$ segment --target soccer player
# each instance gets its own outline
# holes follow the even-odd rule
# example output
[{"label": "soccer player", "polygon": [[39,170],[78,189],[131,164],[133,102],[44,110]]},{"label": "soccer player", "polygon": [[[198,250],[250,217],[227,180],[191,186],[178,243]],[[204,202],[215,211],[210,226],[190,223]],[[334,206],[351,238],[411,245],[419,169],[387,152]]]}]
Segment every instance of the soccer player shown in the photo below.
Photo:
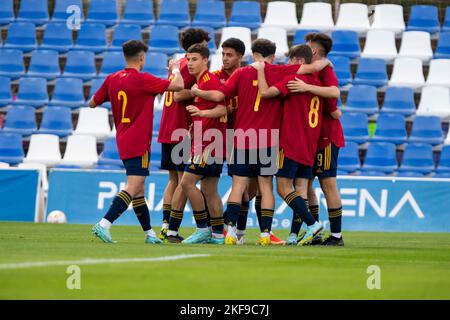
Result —
[{"label": "soccer player", "polygon": [[[337,168],[339,149],[345,146],[345,142],[342,127],[339,118],[341,113],[337,106],[337,99],[339,96],[338,81],[335,73],[332,67],[326,66],[319,74],[323,87],[314,86],[297,80],[291,82],[288,86],[292,92],[309,92],[326,98],[323,119],[323,124],[314,166],[314,175],[319,178],[320,185],[326,199],[327,203],[331,235],[322,243],[320,238],[314,240],[311,244],[322,244],[326,246],[344,246],[344,241],[341,233],[342,217],[342,204],[337,184]],[[321,33],[312,33],[305,36],[306,43],[313,50],[313,61],[324,61],[331,49],[332,45],[332,41],[329,36]],[[314,178],[309,181],[308,196],[310,207],[310,211],[315,215],[315,219],[319,220],[319,204],[313,186]]]},{"label": "soccer player", "polygon": [[146,178],[149,174],[150,145],[152,133],[154,100],[156,95],[161,94],[166,90],[179,91],[184,88],[183,78],[180,73],[178,63],[171,62],[171,69],[174,76],[172,80],[162,80],[148,73],[142,73],[148,48],[144,42],[136,40],[130,40],[123,44],[123,52],[126,62],[126,67],[122,70],[108,76],[89,102],[89,107],[93,108],[107,101],[111,102],[114,121],[117,130],[116,139],[120,157],[126,170],[127,179],[125,189],[120,191],[114,198],[110,207],[103,219],[92,228],[93,233],[104,242],[110,243],[114,242],[109,231],[112,224],[125,211],[131,203],[138,219],[146,235],[146,243],[158,243],[162,242],[156,235],[150,224],[150,217],[148,208],[144,197],[145,183]]},{"label": "soccer player", "polygon": [[[162,117],[157,141],[162,145],[161,169],[168,170],[169,174],[169,180],[164,191],[163,202],[163,222],[159,236],[162,240],[166,237],[170,221],[172,224],[172,230],[174,230],[168,240],[170,242],[178,242],[182,241],[177,232],[182,220],[184,206],[186,202],[186,198],[180,187],[177,189],[185,167],[185,163],[175,164],[172,158],[172,151],[177,144],[183,140],[183,138],[172,138],[172,134],[175,130],[180,129],[188,130],[191,118],[185,107],[191,103],[192,99],[182,100],[177,101],[174,96],[174,92],[169,90],[165,95]],[[206,45],[210,39],[208,32],[201,29],[190,28],[183,32],[181,38],[182,46],[186,52],[193,44],[202,44]],[[195,77],[188,72],[186,56],[177,61],[180,63],[180,71],[184,81],[186,91],[189,91],[191,87],[195,82]],[[174,208],[172,208],[172,198],[177,191],[177,202]],[[173,75],[169,73],[169,80],[173,79]],[[180,157],[184,157],[181,153]]]},{"label": "soccer player", "polygon": [[[312,75],[290,75],[269,88],[266,81],[265,68],[264,63],[256,63],[252,65],[258,70],[258,84],[262,98],[274,98],[281,95],[284,97],[283,104],[283,116],[280,137],[279,169],[276,175],[277,187],[277,192],[293,210],[296,216],[301,218],[308,226],[306,234],[298,245],[302,245],[309,242],[323,229],[321,223],[316,221],[308,210],[305,200],[307,198],[308,182],[312,175],[312,167],[314,163],[314,158],[320,134],[322,122],[322,99],[315,95],[308,93],[290,93],[287,85],[289,81],[299,78],[308,84],[320,85],[319,80]],[[289,58],[289,64],[310,64],[312,59],[312,51],[307,45],[298,45],[290,49]],[[301,187],[298,193],[294,188],[294,178]]]},{"label": "soccer player", "polygon": [[[250,65],[236,70],[219,90],[204,91],[193,86],[192,91],[195,95],[211,101],[221,101],[226,97],[231,98],[238,95],[239,107],[236,111],[233,160],[230,166],[230,171],[232,175],[232,189],[228,199],[226,213],[228,217],[228,232],[224,243],[233,245],[237,243],[236,226],[238,217],[241,207],[242,199],[250,179],[256,177],[258,182],[258,188],[261,194],[261,234],[257,243],[263,245],[271,245],[270,234],[274,210],[273,180],[275,157],[278,142],[276,138],[281,122],[281,99],[261,99],[258,87],[257,72]],[[253,60],[265,62],[267,70],[273,70],[268,77],[268,81],[271,85],[281,80],[284,76],[298,71],[299,66],[276,66],[272,65],[275,56],[276,46],[273,42],[265,39],[257,39],[252,43]]]},{"label": "soccer player", "polygon": [[[224,103],[219,103],[208,101],[196,96],[193,105],[189,105],[187,109],[191,116],[193,124],[191,154],[190,163],[186,165],[185,171],[181,180],[181,184],[183,191],[190,201],[197,227],[196,232],[181,242],[189,244],[207,243],[218,244],[224,244],[223,226],[224,227],[222,202],[217,189],[219,178],[221,174],[225,154],[227,109]],[[198,86],[202,90],[218,90],[221,85],[219,78],[212,73],[208,71],[209,49],[205,45],[195,44],[187,50],[187,63],[190,74],[195,76]],[[209,211],[212,229],[212,234],[208,226],[208,217],[206,212],[205,199]],[[195,185],[201,180],[201,191]],[[209,142],[214,136],[214,141]]]}]

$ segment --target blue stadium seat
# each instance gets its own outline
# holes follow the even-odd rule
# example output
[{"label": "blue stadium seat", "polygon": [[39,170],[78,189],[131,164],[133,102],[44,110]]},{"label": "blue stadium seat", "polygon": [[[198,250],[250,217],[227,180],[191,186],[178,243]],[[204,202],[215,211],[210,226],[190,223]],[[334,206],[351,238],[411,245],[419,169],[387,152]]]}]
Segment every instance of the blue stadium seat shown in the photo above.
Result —
[{"label": "blue stadium seat", "polygon": [[[101,86],[103,83],[105,79],[106,78],[96,78],[94,79],[93,79],[90,90],[89,98],[88,101],[90,100],[95,93]],[[111,110],[111,104],[110,102],[106,102],[102,104],[101,107],[108,108],[106,109]]]},{"label": "blue stadium seat", "polygon": [[41,25],[47,23],[49,19],[48,10],[48,2],[41,0],[20,0],[20,6],[18,14],[16,21],[21,22],[28,22],[33,23],[36,25]]},{"label": "blue stadium seat", "polygon": [[150,73],[155,76],[161,78],[167,78],[168,72],[166,68],[168,64],[168,58],[166,54],[162,53],[147,52],[146,61],[146,63],[143,71],[146,72]]},{"label": "blue stadium seat", "polygon": [[150,161],[151,163],[159,166],[161,161],[162,154],[162,150],[161,143],[160,145],[157,141],[157,136],[153,136],[152,138],[151,145],[151,154]]},{"label": "blue stadium seat", "polygon": [[450,31],[450,7],[449,5],[446,9],[444,24],[443,23],[442,31],[447,32],[445,31]]},{"label": "blue stadium seat", "polygon": [[189,11],[188,0],[165,0],[160,4],[159,19],[157,20],[157,24],[162,25],[169,25],[179,27],[184,27],[189,25],[190,23]]},{"label": "blue stadium seat", "polygon": [[381,142],[377,143],[371,143],[368,147],[364,163],[362,169],[364,172],[369,171],[376,171],[386,173],[388,174],[393,172],[398,168],[396,153],[396,146],[391,143],[386,143]]},{"label": "blue stadium seat", "polygon": [[435,145],[442,143],[444,138],[443,135],[440,117],[436,116],[417,116],[414,120],[412,130],[409,139],[410,142],[419,143],[426,143],[430,144]]},{"label": "blue stadium seat", "polygon": [[49,105],[54,106],[65,106],[73,108],[78,108],[84,106],[85,102],[83,88],[83,83],[81,79],[65,78],[58,78],[55,82],[55,86],[52,98]]},{"label": "blue stadium seat", "polygon": [[150,25],[155,23],[154,15],[153,10],[153,0],[127,0],[126,2],[123,20],[122,18],[121,23],[132,24],[137,24],[143,27],[147,27]]},{"label": "blue stadium seat", "polygon": [[164,26],[166,25],[158,26],[159,25],[152,27],[149,42],[149,50],[155,52],[162,52],[171,55],[182,51],[179,44],[179,40],[178,31],[177,27],[173,26]]},{"label": "blue stadium seat", "polygon": [[232,26],[241,27],[246,27],[250,29],[256,29],[260,27],[261,23],[261,17],[260,6],[259,2],[249,1],[235,1],[234,0],[230,18],[227,26],[234,27]]},{"label": "blue stadium seat", "polygon": [[450,173],[450,145],[444,145],[441,151],[440,158],[438,166],[435,173],[446,172]]},{"label": "blue stadium seat", "polygon": [[120,159],[117,145],[115,137],[111,137],[106,139],[104,143],[104,147],[103,151],[100,155],[98,163],[100,165],[112,165],[122,167],[122,162]]},{"label": "blue stadium seat", "polygon": [[32,52],[30,64],[27,74],[27,76],[34,77],[40,77],[45,78],[49,80],[57,78],[61,74],[59,66],[59,56],[57,51],[49,50],[36,50]]},{"label": "blue stadium seat", "polygon": [[369,177],[383,177],[387,175],[387,174],[381,171],[373,170],[366,170],[361,172],[360,176]]},{"label": "blue stadium seat", "polygon": [[416,112],[416,107],[414,97],[414,91],[412,88],[400,87],[387,87],[385,94],[384,103],[381,112],[396,113],[401,114],[406,116],[410,116]]},{"label": "blue stadium seat", "polygon": [[73,11],[69,13],[66,12],[69,7],[72,6],[76,6],[82,10],[80,10],[81,16],[81,21],[85,20],[84,19],[83,6],[83,0],[58,0],[56,1],[55,2],[55,7],[51,20],[53,22],[64,23],[65,25],[67,20],[73,13]]},{"label": "blue stadium seat", "polygon": [[10,23],[14,20],[13,1],[14,0],[4,0],[0,2],[0,25],[5,25]]},{"label": "blue stadium seat", "polygon": [[0,49],[0,76],[8,77],[12,79],[17,79],[23,76],[25,72],[23,57],[22,51],[13,49]]},{"label": "blue stadium seat", "polygon": [[90,0],[90,4],[86,21],[88,23],[96,23],[104,25],[110,27],[117,24],[118,20],[117,7],[116,0]]},{"label": "blue stadium seat", "polygon": [[154,135],[157,135],[159,131],[161,122],[162,115],[163,111],[161,110],[156,110],[154,111],[153,120],[153,131]]},{"label": "blue stadium seat", "polygon": [[82,167],[77,165],[60,164],[58,164],[53,167],[56,169],[82,169]]},{"label": "blue stadium seat", "polygon": [[11,49],[16,49],[20,50],[24,52],[29,52],[37,48],[37,44],[35,28],[34,24],[27,22],[13,22],[8,29],[8,33],[4,48]]},{"label": "blue stadium seat", "polygon": [[340,56],[330,56],[329,58],[332,63],[333,63],[334,69],[335,72],[338,78],[339,84],[339,86],[344,86],[352,83],[352,79],[351,68],[350,60],[348,57]]},{"label": "blue stadium seat", "polygon": [[428,5],[413,5],[411,9],[409,21],[407,28],[407,31],[423,31],[431,33],[435,33],[440,31],[440,25],[438,15],[438,9],[436,6]]},{"label": "blue stadium seat", "polygon": [[369,140],[368,123],[368,116],[363,113],[358,113],[344,112],[340,120],[341,120],[342,127],[344,132],[345,140],[354,142],[360,144],[364,143]]},{"label": "blue stadium seat", "polygon": [[192,24],[193,27],[201,27],[205,26],[215,28],[215,29],[225,27],[226,25],[225,11],[225,7],[224,2],[220,1],[212,0],[198,0],[197,5],[196,12]]},{"label": "blue stadium seat", "polygon": [[85,51],[69,51],[67,56],[67,60],[64,71],[62,75],[64,77],[78,78],[84,80],[84,81],[89,80],[96,76],[95,60],[95,56],[93,52]]},{"label": "blue stadium seat", "polygon": [[345,105],[344,110],[354,112],[361,112],[369,114],[374,114],[378,112],[378,108],[377,91],[376,87],[372,86],[364,85],[353,85],[349,90],[348,96]]},{"label": "blue stadium seat", "polygon": [[39,47],[39,49],[51,50],[55,50],[60,53],[64,53],[68,51],[73,47],[72,32],[70,29],[68,29],[65,23],[52,22],[47,24],[44,35],[42,43]]},{"label": "blue stadium seat", "polygon": [[8,111],[5,124],[3,131],[6,132],[17,133],[23,136],[28,136],[34,133],[37,129],[36,125],[35,110],[33,107],[25,106],[15,106]]},{"label": "blue stadium seat", "polygon": [[398,171],[397,177],[404,177],[415,178],[419,178],[424,177],[424,174],[420,173],[421,172],[409,171],[400,171],[399,173]]},{"label": "blue stadium seat", "polygon": [[340,149],[338,160],[338,165],[339,169],[346,171],[347,173],[351,173],[360,170],[360,162],[359,157],[358,144],[354,142],[347,141],[345,147]]},{"label": "blue stadium seat", "polygon": [[439,39],[437,47],[435,53],[434,57],[437,59],[450,59],[450,32],[441,32],[439,36]]},{"label": "blue stadium seat", "polygon": [[27,105],[35,107],[40,107],[44,105],[48,104],[49,98],[48,100],[47,83],[46,79],[42,78],[36,78],[29,77],[25,78],[21,78],[19,82],[19,89],[17,97],[13,104],[20,105]]},{"label": "blue stadium seat", "polygon": [[332,49],[329,55],[334,56],[338,55],[339,56],[344,56],[348,57],[352,59],[360,56],[361,52],[358,33],[354,31],[342,31],[341,30],[332,32],[332,36],[333,44]]},{"label": "blue stadium seat", "polygon": [[300,29],[295,31],[293,42],[293,45],[301,44],[305,44],[305,36],[310,33],[319,33],[320,31],[321,30],[313,29]]},{"label": "blue stadium seat", "polygon": [[94,166],[93,169],[100,170],[111,170],[116,171],[123,170],[125,169],[121,167],[116,165],[106,165],[98,164]]},{"label": "blue stadium seat", "polygon": [[113,39],[111,45],[108,49],[109,50],[122,52],[122,44],[131,39],[142,40],[141,29],[140,25],[120,24],[114,29]]},{"label": "blue stadium seat", "polygon": [[64,137],[69,135],[72,133],[73,129],[71,109],[67,107],[60,107],[54,106],[52,107],[48,107],[44,110],[42,120],[40,127],[38,131],[39,134],[51,134],[56,135],[60,137]]},{"label": "blue stadium seat", "polygon": [[417,143],[411,143],[413,144],[408,144],[405,148],[401,165],[398,170],[401,171],[410,171],[419,172],[423,174],[427,174],[431,172],[434,168],[433,154],[431,145],[427,144]]},{"label": "blue stadium seat", "polygon": [[406,126],[404,116],[399,114],[381,113],[377,120],[377,125],[375,133],[372,140],[375,142],[388,142],[393,143],[397,145],[401,144],[405,142],[407,138]]},{"label": "blue stadium seat", "polygon": [[5,162],[11,164],[9,165],[14,165],[19,163],[23,161],[24,155],[22,140],[22,135],[15,133],[10,133],[0,132],[0,162]]},{"label": "blue stadium seat", "polygon": [[442,178],[449,179],[450,177],[450,172],[439,172],[435,174],[434,177],[435,178]]},{"label": "blue stadium seat", "polygon": [[83,24],[78,32],[78,35],[76,43],[73,48],[75,50],[84,50],[91,51],[95,53],[101,53],[107,49],[106,38],[106,29],[104,25],[100,24],[93,24],[87,23]]},{"label": "blue stadium seat", "polygon": [[98,77],[104,78],[111,74],[121,70],[125,67],[126,63],[122,52],[110,51],[104,54],[103,62],[99,72]]},{"label": "blue stadium seat", "polygon": [[210,39],[209,43],[208,41],[208,46],[211,55],[215,53],[217,49],[216,47],[215,40],[215,32],[213,28],[205,26],[201,26],[200,28],[205,31],[208,32]]},{"label": "blue stadium seat", "polygon": [[358,67],[357,72],[353,81],[354,85],[370,85],[374,86],[379,87],[386,85],[388,81],[387,68],[386,63],[384,59],[362,58],[359,63]]},{"label": "blue stadium seat", "polygon": [[8,105],[12,102],[11,86],[11,82],[9,78],[1,76],[0,79],[0,107],[2,107]]}]

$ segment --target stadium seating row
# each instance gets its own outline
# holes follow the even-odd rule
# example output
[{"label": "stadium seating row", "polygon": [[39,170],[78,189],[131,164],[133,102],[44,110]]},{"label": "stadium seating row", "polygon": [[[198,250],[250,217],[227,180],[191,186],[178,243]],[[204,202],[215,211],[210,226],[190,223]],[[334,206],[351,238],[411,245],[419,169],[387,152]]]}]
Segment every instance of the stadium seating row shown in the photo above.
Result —
[{"label": "stadium seating row", "polygon": [[[406,28],[402,5],[382,4],[376,6],[372,25],[370,24],[368,6],[360,3],[344,3],[339,6],[339,15],[335,24],[333,18],[331,4],[320,2],[303,3],[301,20],[298,20],[295,2],[281,1],[268,2],[266,14],[263,25],[281,27],[288,30],[315,28],[325,32],[334,29],[346,29],[365,32],[371,29],[385,29],[401,32],[405,30],[417,30],[432,33],[439,32],[441,28],[439,20],[438,7],[430,5],[415,5],[411,7],[410,17]],[[127,0],[125,5],[122,20],[119,16],[117,2],[113,0],[91,0],[86,20],[87,22],[100,23],[108,27],[112,26],[120,22],[135,23],[145,27],[155,23],[183,27],[191,25],[188,0],[165,0],[161,2],[159,9],[159,18],[155,19],[153,7],[153,0]],[[31,22],[37,25],[41,25],[51,21],[65,22],[70,15],[66,10],[70,5],[76,5],[79,9],[83,8],[82,0],[62,0],[56,1],[53,16],[49,17],[47,0],[21,0],[18,16],[14,17],[12,0],[3,0],[0,8],[0,24],[6,24],[15,20]],[[223,1],[205,0],[198,0],[195,15],[192,22],[193,26],[211,25],[215,28],[225,27],[227,23]],[[233,6],[230,18],[228,22],[228,26],[244,26],[254,29],[261,25],[261,11],[259,2],[245,1],[236,1]],[[450,9],[447,8],[445,21],[442,28],[447,31],[450,27]]]}]

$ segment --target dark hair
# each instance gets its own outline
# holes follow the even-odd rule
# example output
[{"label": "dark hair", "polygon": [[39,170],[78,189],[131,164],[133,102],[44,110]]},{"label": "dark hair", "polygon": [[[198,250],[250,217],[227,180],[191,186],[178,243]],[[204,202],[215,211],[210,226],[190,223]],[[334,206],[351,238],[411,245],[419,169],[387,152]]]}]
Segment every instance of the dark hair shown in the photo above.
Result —
[{"label": "dark hair", "polygon": [[139,53],[144,52],[145,54],[148,50],[148,47],[143,41],[139,40],[130,40],[126,42],[122,45],[122,47],[123,53],[126,59],[130,59],[137,57]]},{"label": "dark hair", "polygon": [[265,39],[256,39],[252,44],[252,53],[258,53],[262,55],[265,58],[269,56],[274,55],[276,51],[276,44],[273,42],[269,40]]},{"label": "dark hair", "polygon": [[302,58],[305,59],[305,64],[310,64],[312,60],[313,53],[310,47],[306,45],[298,45],[291,47],[289,51],[288,56],[290,59],[294,58],[298,58],[298,59]]},{"label": "dark hair", "polygon": [[331,50],[332,46],[332,38],[327,35],[323,33],[310,33],[306,35],[305,36],[305,41],[307,42],[311,42],[319,45],[322,49],[323,50],[322,55],[326,57]]},{"label": "dark hair", "polygon": [[188,48],[187,53],[199,53],[202,57],[203,58],[209,58],[210,53],[209,48],[203,45],[199,44],[195,44]]},{"label": "dark hair", "polygon": [[245,44],[240,39],[236,38],[230,38],[228,39],[222,43],[221,47],[224,48],[231,48],[235,50],[235,51],[243,56],[245,55],[245,49],[246,51]]},{"label": "dark hair", "polygon": [[192,45],[201,43],[204,41],[208,42],[210,41],[210,37],[208,32],[198,28],[189,28],[182,33],[181,38],[181,43],[184,50],[187,51]]}]

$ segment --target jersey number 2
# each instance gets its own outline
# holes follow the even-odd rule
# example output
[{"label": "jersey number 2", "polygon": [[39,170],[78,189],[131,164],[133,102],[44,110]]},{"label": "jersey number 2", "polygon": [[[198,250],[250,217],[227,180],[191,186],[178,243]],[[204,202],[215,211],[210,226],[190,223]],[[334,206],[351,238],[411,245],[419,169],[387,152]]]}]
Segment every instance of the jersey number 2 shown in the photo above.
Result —
[{"label": "jersey number 2", "polygon": [[131,123],[130,118],[126,118],[125,115],[127,104],[127,96],[125,92],[121,90],[118,94],[118,101],[123,100],[122,105],[122,118],[121,122],[124,123]]}]

